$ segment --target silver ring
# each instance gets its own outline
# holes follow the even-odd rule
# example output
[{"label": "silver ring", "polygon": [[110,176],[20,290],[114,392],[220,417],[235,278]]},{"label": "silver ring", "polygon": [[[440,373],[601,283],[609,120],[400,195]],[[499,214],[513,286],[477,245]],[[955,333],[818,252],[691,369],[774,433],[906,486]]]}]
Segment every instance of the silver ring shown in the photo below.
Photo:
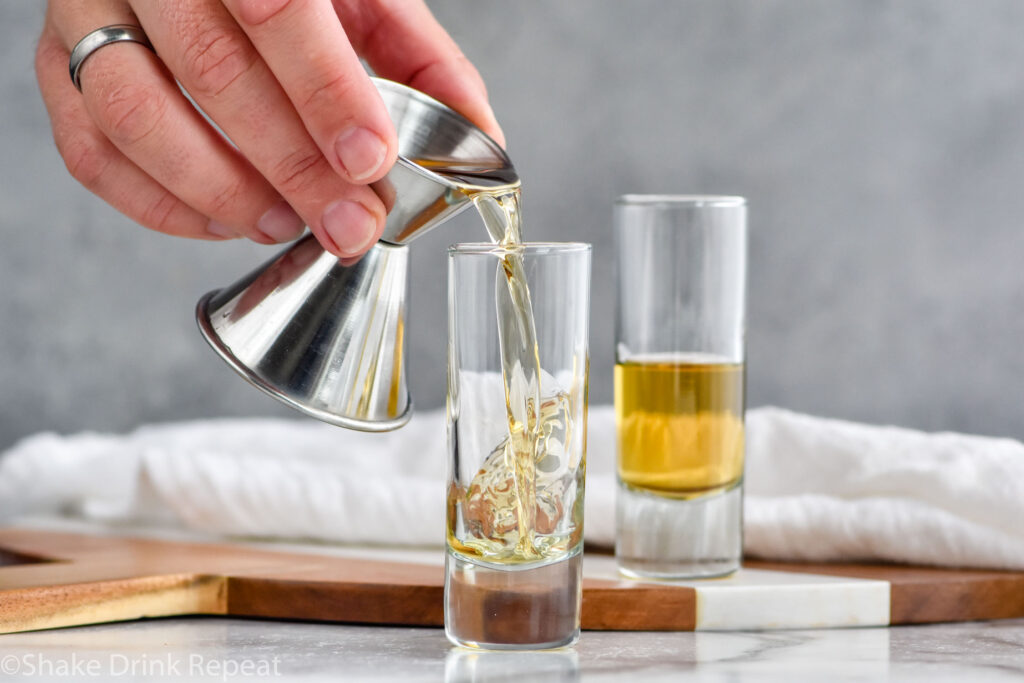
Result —
[{"label": "silver ring", "polygon": [[153,51],[152,45],[143,30],[138,26],[126,24],[119,24],[103,27],[95,30],[86,35],[76,44],[71,52],[69,63],[69,70],[71,79],[76,88],[81,92],[80,71],[85,60],[101,47],[114,43],[125,41],[138,43]]}]

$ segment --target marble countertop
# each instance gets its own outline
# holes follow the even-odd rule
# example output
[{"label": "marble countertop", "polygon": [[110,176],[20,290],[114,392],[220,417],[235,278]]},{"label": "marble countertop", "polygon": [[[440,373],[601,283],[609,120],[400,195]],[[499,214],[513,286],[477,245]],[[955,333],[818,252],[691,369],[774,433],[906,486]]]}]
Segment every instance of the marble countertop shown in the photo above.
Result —
[{"label": "marble countertop", "polygon": [[791,681],[795,680],[996,681],[1024,679],[1024,619],[986,622],[879,628],[753,632],[585,632],[575,649],[543,653],[481,653],[452,648],[440,629],[360,626],[215,618],[175,618],[6,635],[0,636],[0,680],[16,680],[305,681],[531,681],[641,681]]}]

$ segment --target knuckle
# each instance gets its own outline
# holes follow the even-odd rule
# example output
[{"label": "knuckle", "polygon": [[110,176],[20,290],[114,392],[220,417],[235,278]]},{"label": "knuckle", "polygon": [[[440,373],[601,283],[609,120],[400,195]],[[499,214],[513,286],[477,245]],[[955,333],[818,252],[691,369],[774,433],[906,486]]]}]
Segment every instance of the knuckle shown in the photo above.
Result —
[{"label": "knuckle", "polygon": [[160,232],[168,233],[173,232],[175,212],[179,205],[179,200],[168,191],[164,190],[158,198],[143,209],[141,216],[141,221],[143,225]]},{"label": "knuckle", "polygon": [[243,22],[251,26],[259,26],[269,21],[287,10],[290,6],[294,4],[294,0],[275,0],[255,2],[252,0],[241,0],[238,4],[238,11]]},{"label": "knuckle", "polygon": [[294,195],[301,194],[313,186],[319,179],[325,171],[324,164],[328,163],[317,148],[292,152],[276,163],[273,169],[273,182],[284,195]]},{"label": "knuckle", "polygon": [[36,46],[34,57],[33,65],[38,78],[45,68],[50,52],[47,41],[44,37],[40,39]]},{"label": "knuckle", "polygon": [[197,27],[187,40],[187,45],[183,53],[182,72],[188,87],[198,95],[212,97],[218,96],[248,72],[256,62],[256,56],[252,48],[229,27],[216,24]]},{"label": "knuckle", "polygon": [[101,178],[112,162],[112,155],[106,150],[102,144],[85,136],[78,136],[63,134],[58,134],[55,138],[58,150],[64,160],[66,168],[75,179],[89,190],[94,190],[99,186]]},{"label": "knuckle", "polygon": [[43,78],[43,74],[47,72],[47,67],[58,60],[64,61],[63,56],[58,47],[59,47],[45,32],[40,39],[35,52],[34,67],[38,78]]},{"label": "knuckle", "polygon": [[99,118],[103,121],[111,139],[120,143],[130,145],[142,140],[158,128],[169,106],[168,98],[156,87],[146,84],[126,82],[110,90],[106,95],[101,106]]},{"label": "knuckle", "polygon": [[248,191],[248,184],[243,180],[237,179],[228,182],[212,195],[208,204],[208,214],[217,217],[224,217],[235,214],[247,204],[247,199],[254,195]]},{"label": "knuckle", "polygon": [[382,2],[372,13],[358,10],[353,12],[350,8],[347,17],[364,17],[361,28],[363,50],[367,52],[376,52],[386,48],[388,44],[394,38],[389,38],[390,31],[396,20],[392,9]]},{"label": "knuckle", "polygon": [[303,109],[319,110],[327,110],[336,115],[339,109],[339,103],[351,101],[354,87],[353,78],[348,74],[341,74],[330,78],[325,82],[321,80],[315,83],[311,83],[306,87],[307,94],[303,102]]}]

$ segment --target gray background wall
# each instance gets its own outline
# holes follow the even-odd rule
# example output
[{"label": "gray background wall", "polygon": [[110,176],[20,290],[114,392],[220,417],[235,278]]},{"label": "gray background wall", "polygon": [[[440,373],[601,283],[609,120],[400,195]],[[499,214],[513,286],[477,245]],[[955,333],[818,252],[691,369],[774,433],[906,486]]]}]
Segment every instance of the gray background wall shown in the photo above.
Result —
[{"label": "gray background wall", "polygon": [[[613,199],[624,192],[736,193],[750,200],[749,404],[773,403],[819,414],[876,422],[1024,437],[1024,317],[1022,190],[1024,178],[1024,4],[1016,0],[905,0],[901,2],[789,0],[482,1],[448,0],[431,6],[485,76],[525,186],[527,231],[533,239],[593,241],[592,400],[611,401],[612,303],[610,219]],[[82,189],[66,174],[52,144],[30,64],[43,2],[4,2],[0,39],[0,449],[32,431],[126,430],[140,423],[223,415],[292,415],[239,380],[205,347],[194,328],[191,309],[199,294],[234,278],[272,252],[255,245],[198,243],[166,237],[136,227]],[[441,406],[444,392],[444,245],[483,236],[473,216],[467,214],[415,246],[411,331],[412,388],[419,406]]]}]

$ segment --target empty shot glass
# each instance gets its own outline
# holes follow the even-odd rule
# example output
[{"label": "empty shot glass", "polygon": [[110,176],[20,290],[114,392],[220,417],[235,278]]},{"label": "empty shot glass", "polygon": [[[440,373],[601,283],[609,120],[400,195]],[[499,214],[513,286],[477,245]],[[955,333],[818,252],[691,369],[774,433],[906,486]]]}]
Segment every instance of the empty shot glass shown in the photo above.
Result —
[{"label": "empty shot glass", "polygon": [[588,341],[590,245],[574,243],[527,243],[513,248],[480,243],[455,245],[449,251],[449,380],[447,405],[449,458],[445,600],[445,625],[448,638],[457,645],[490,649],[539,649],[569,646],[579,638],[588,383]]},{"label": "empty shot glass", "polygon": [[616,554],[619,570],[628,575],[667,578],[688,578],[727,575],[740,567],[742,546],[742,489],[744,468],[746,220],[746,202],[742,197],[627,195],[617,201],[614,216],[618,274],[615,385],[618,467]]}]

